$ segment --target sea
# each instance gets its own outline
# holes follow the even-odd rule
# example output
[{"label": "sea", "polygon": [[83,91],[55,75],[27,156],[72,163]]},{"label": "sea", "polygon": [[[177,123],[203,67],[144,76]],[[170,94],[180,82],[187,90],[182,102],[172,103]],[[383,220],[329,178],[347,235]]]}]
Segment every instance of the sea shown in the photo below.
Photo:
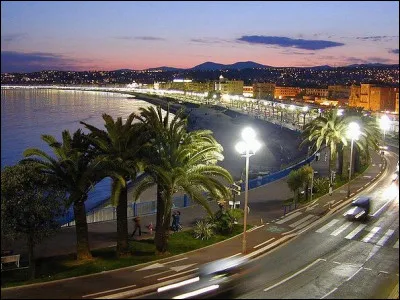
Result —
[{"label": "sea", "polygon": [[[39,148],[54,157],[51,148],[41,139],[41,135],[46,134],[54,136],[58,141],[62,142],[62,130],[69,130],[72,135],[78,128],[82,128],[84,132],[89,132],[78,121],[83,121],[104,130],[104,121],[101,114],[107,113],[115,119],[120,116],[124,122],[132,112],[139,113],[139,107],[148,107],[154,105],[130,95],[117,93],[67,90],[41,89],[6,89],[1,87],[1,169],[17,164],[23,157],[23,151],[28,148]],[[99,206],[109,198],[111,191],[111,180],[106,178],[95,186],[91,192],[85,204],[87,212]]]}]

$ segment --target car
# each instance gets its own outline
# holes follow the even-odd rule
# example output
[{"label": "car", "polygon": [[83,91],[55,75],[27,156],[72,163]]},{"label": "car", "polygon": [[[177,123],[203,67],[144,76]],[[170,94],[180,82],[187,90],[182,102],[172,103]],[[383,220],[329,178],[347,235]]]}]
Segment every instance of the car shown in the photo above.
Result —
[{"label": "car", "polygon": [[360,220],[364,221],[368,219],[368,215],[370,211],[371,196],[358,196],[351,204],[351,208],[342,215],[347,218],[349,220]]}]

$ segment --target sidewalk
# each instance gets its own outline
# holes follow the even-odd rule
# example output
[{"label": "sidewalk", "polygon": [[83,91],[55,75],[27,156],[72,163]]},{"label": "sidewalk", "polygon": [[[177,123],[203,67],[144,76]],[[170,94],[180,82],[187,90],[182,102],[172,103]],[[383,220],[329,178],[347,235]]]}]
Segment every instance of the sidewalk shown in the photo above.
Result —
[{"label": "sidewalk", "polygon": [[[141,293],[149,293],[164,285],[182,281],[186,278],[193,277],[199,266],[205,263],[222,258],[240,254],[242,247],[242,234],[228,240],[194,251],[148,263],[125,268],[86,276],[15,288],[2,289],[2,298],[85,298],[102,297],[113,298],[132,297]],[[284,216],[281,200],[292,196],[284,179],[280,180],[249,191],[249,202],[250,212],[247,224],[257,225],[247,232],[247,255],[251,258],[267,252],[297,235],[320,220],[322,216],[332,214],[352,200],[347,198],[347,184],[333,191],[332,195],[326,195],[294,210]],[[40,245],[37,250],[44,256],[73,252],[75,243],[75,228],[65,228],[61,233],[45,244]],[[93,224],[89,225],[90,244],[92,249],[112,246],[116,244],[116,221]],[[372,164],[363,174],[351,182],[351,191],[360,191],[374,182],[382,172],[384,165],[380,156],[374,153],[372,157]],[[181,210],[182,214],[181,220],[184,227],[190,227],[195,220],[206,216],[205,211],[197,206],[193,206]],[[312,164],[315,169],[324,169],[327,163],[323,159]],[[144,216],[141,223],[146,226],[151,220],[154,224],[155,216]],[[133,230],[133,225],[130,221],[129,231]],[[147,236],[145,228],[142,239]],[[213,204],[213,210],[218,209],[217,205]],[[244,198],[243,193],[239,198]]]}]

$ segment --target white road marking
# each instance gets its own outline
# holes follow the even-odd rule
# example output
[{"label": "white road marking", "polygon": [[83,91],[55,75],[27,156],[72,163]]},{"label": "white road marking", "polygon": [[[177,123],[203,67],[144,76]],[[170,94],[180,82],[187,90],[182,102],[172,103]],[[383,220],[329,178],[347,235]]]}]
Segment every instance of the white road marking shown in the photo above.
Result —
[{"label": "white road marking", "polygon": [[278,224],[282,224],[302,214],[301,212],[297,212],[293,214],[275,223]]},{"label": "white road marking", "polygon": [[349,234],[344,238],[348,239],[352,239],[355,236],[368,225],[362,224],[361,224]]},{"label": "white road marking", "polygon": [[198,264],[196,263],[192,264],[190,264],[181,266],[171,267],[170,269],[174,270],[174,271],[178,272],[182,270],[186,269],[192,266]]},{"label": "white road marking", "polygon": [[110,292],[118,291],[124,289],[132,288],[136,286],[137,285],[129,285],[131,286],[126,286],[121,288],[113,289],[100,292],[86,295],[83,295],[82,298],[86,298],[87,297],[92,298],[97,295],[104,294]]},{"label": "white road marking", "polygon": [[154,264],[147,266],[137,270],[136,271],[150,270],[151,269],[164,267],[164,265],[159,263],[154,263]]},{"label": "white road marking", "polygon": [[334,288],[334,289],[330,291],[330,292],[326,294],[322,297],[319,299],[323,299],[328,296],[332,293],[338,289],[336,288]]},{"label": "white road marking", "polygon": [[374,227],[367,236],[362,239],[363,242],[367,242],[382,228],[378,227]]},{"label": "white road marking", "polygon": [[257,248],[275,239],[276,238],[272,238],[264,242],[253,247],[253,248]]},{"label": "white road marking", "polygon": [[293,228],[304,222],[309,219],[313,217],[315,215],[309,214],[311,215],[308,215],[292,224],[288,225]]},{"label": "white road marking", "polygon": [[194,271],[199,269],[200,268],[196,268],[183,272],[179,273],[164,277],[156,279],[158,280],[158,281],[173,277],[187,273]]},{"label": "white road marking", "polygon": [[375,217],[376,215],[377,214],[388,204],[393,200],[390,200],[388,201],[379,209],[371,216]]},{"label": "white road marking", "polygon": [[333,232],[331,234],[332,236],[336,236],[338,235],[346,229],[353,223],[350,222],[348,222],[344,224],[337,229]]},{"label": "white road marking", "polygon": [[357,271],[346,280],[347,281],[351,280],[357,273],[363,269],[363,267],[360,267]]},{"label": "white road marking", "polygon": [[[320,218],[317,216],[312,216],[314,217],[309,220],[301,224],[294,229],[300,229],[304,227],[305,227],[313,222],[318,219]],[[303,232],[299,232],[299,234],[301,233]]]},{"label": "white road marking", "polygon": [[394,230],[390,229],[385,233],[385,234],[377,243],[377,245],[383,246],[385,242],[389,239],[394,232]]},{"label": "white road marking", "polygon": [[287,278],[263,290],[266,291],[270,290],[279,285],[287,281],[301,273],[307,270],[307,269],[311,267],[315,264],[321,261],[327,261],[324,259],[318,259],[306,267],[301,270],[300,270]]},{"label": "white road marking", "polygon": [[167,270],[165,271],[164,271],[157,273],[146,276],[142,277],[144,278],[147,278],[160,275],[166,273],[173,271],[171,270]]},{"label": "white road marking", "polygon": [[226,258],[231,258],[242,254],[243,253],[238,253],[236,254],[228,257]]},{"label": "white road marking", "polygon": [[163,263],[164,264],[169,264],[175,262],[185,260],[189,258],[187,257],[183,257],[185,258],[182,258],[175,260]]},{"label": "white road marking", "polygon": [[333,220],[324,226],[317,230],[316,231],[316,232],[321,233],[328,229],[329,228],[339,221],[338,219],[333,219]]}]

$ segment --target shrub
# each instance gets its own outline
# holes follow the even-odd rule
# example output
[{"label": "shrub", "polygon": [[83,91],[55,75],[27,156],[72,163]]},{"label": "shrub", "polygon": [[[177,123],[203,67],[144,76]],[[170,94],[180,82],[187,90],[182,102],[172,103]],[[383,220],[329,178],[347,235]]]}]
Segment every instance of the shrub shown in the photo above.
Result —
[{"label": "shrub", "polygon": [[198,221],[197,221],[194,227],[194,236],[196,239],[207,240],[213,236],[214,234],[214,224],[211,223],[207,220],[200,220]]},{"label": "shrub", "polygon": [[233,209],[229,210],[220,210],[215,213],[212,219],[213,224],[214,223],[216,232],[218,233],[223,234],[229,234],[232,232],[235,222],[242,217],[243,217],[244,213],[243,210],[239,209]]},{"label": "shrub", "polygon": [[313,184],[313,192],[317,193],[322,194],[328,193],[329,189],[329,178],[327,177],[322,177],[318,178],[315,178]]}]

